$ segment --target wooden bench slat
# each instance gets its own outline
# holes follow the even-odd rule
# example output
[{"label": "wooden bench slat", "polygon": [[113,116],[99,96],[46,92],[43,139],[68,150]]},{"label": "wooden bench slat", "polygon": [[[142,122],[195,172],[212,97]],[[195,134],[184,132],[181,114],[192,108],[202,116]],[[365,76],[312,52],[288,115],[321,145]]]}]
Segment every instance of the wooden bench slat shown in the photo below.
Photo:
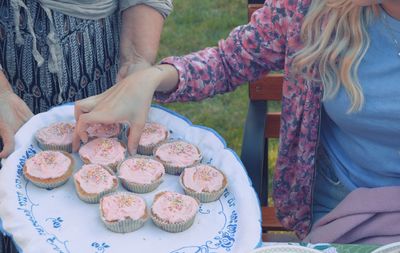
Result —
[{"label": "wooden bench slat", "polygon": [[[249,97],[251,101],[280,101],[282,98],[283,76],[282,74],[268,74],[258,80],[249,83]],[[263,241],[268,241],[299,242],[298,238],[291,232],[287,232],[288,230],[284,228],[276,217],[275,209],[272,205],[268,207],[262,207],[262,228],[265,233],[263,235]],[[280,120],[280,112],[266,114],[266,121],[264,132],[264,138],[279,138]],[[252,14],[259,8],[263,7],[263,3],[255,3],[258,1],[248,0],[248,19],[250,20]]]},{"label": "wooden bench slat", "polygon": [[288,231],[288,230],[284,228],[276,217],[275,208],[272,206],[268,206],[270,207],[262,207],[262,228],[267,230],[268,231]]},{"label": "wooden bench slat", "polygon": [[301,241],[299,239],[294,233],[290,232],[276,233],[278,232],[270,232],[262,235],[263,242],[297,242]]},{"label": "wooden bench slat", "polygon": [[263,4],[248,4],[248,15],[249,21],[251,16],[254,12],[255,11],[263,6]]},{"label": "wooden bench slat", "polygon": [[266,115],[265,134],[265,138],[279,138],[280,130],[280,121],[281,113],[279,112],[271,112]]},{"label": "wooden bench slat", "polygon": [[251,100],[255,101],[264,100],[262,101],[269,100],[280,101],[282,98],[282,91],[283,75],[281,74],[268,74],[270,75],[263,76],[263,77],[256,81],[250,82],[249,87],[249,95]]}]

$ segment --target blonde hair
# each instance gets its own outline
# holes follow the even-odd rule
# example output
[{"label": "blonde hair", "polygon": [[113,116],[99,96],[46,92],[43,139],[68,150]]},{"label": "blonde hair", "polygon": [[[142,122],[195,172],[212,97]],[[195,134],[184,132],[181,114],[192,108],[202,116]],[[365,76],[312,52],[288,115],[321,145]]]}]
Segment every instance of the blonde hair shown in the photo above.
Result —
[{"label": "blonde hair", "polygon": [[363,7],[357,6],[350,0],[313,0],[303,23],[301,31],[301,38],[303,43],[303,47],[294,57],[294,63],[295,72],[300,73],[305,73],[308,80],[312,79],[314,75],[312,72],[315,67],[323,84],[324,90],[323,99],[331,98],[335,96],[342,84],[351,100],[351,105],[348,112],[358,111],[362,108],[364,101],[364,97],[359,82],[357,73],[359,65],[369,46],[370,41],[367,31],[367,26],[372,20],[377,13],[377,5]]}]

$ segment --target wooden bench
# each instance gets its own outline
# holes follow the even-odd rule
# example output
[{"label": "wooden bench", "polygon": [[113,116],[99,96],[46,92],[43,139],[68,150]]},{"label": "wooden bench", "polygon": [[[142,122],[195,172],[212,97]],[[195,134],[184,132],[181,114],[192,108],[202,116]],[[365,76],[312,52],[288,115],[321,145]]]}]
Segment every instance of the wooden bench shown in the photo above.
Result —
[{"label": "wooden bench", "polygon": [[[268,199],[270,196],[268,190],[269,181],[272,180],[268,175],[268,141],[273,138],[279,138],[280,120],[280,112],[268,112],[268,108],[269,102],[282,100],[282,94],[283,74],[269,74],[256,81],[249,83],[249,107],[244,132],[241,157],[251,179],[254,187],[259,197],[262,208],[262,219],[263,239],[266,241],[296,241],[298,240],[293,233],[281,233],[284,231],[288,232],[281,224],[276,217],[274,207],[268,205]],[[248,15],[249,19],[254,11],[263,6],[263,1],[249,0],[248,5]]]}]

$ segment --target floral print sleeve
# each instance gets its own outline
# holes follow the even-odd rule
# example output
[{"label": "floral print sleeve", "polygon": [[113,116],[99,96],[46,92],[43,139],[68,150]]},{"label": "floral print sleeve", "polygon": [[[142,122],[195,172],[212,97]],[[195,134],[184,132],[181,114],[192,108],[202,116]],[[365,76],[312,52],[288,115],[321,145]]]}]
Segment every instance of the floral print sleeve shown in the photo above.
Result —
[{"label": "floral print sleeve", "polygon": [[279,70],[283,69],[285,58],[286,36],[286,15],[282,8],[275,2],[281,2],[274,0],[267,0],[262,8],[256,11],[252,16],[249,24],[237,27],[230,34],[227,39],[219,41],[218,47],[208,48],[185,56],[177,57],[170,57],[162,60],[161,63],[173,65],[179,71],[179,83],[177,89],[173,92],[169,94],[156,93],[156,99],[161,102],[186,101],[199,100],[219,94],[234,90],[237,86],[247,81],[254,80],[265,74],[271,70]]}]

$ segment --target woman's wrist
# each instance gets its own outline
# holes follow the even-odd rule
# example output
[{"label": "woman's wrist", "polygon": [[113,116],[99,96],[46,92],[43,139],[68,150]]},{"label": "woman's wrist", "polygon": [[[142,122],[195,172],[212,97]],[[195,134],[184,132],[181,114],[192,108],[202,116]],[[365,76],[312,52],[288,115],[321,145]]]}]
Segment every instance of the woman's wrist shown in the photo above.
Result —
[{"label": "woman's wrist", "polygon": [[179,81],[179,74],[176,68],[173,66],[169,64],[161,64],[159,65],[155,65],[151,68],[157,73],[156,75],[158,86],[156,87],[156,91],[166,93],[168,93],[176,89],[178,85]]}]

